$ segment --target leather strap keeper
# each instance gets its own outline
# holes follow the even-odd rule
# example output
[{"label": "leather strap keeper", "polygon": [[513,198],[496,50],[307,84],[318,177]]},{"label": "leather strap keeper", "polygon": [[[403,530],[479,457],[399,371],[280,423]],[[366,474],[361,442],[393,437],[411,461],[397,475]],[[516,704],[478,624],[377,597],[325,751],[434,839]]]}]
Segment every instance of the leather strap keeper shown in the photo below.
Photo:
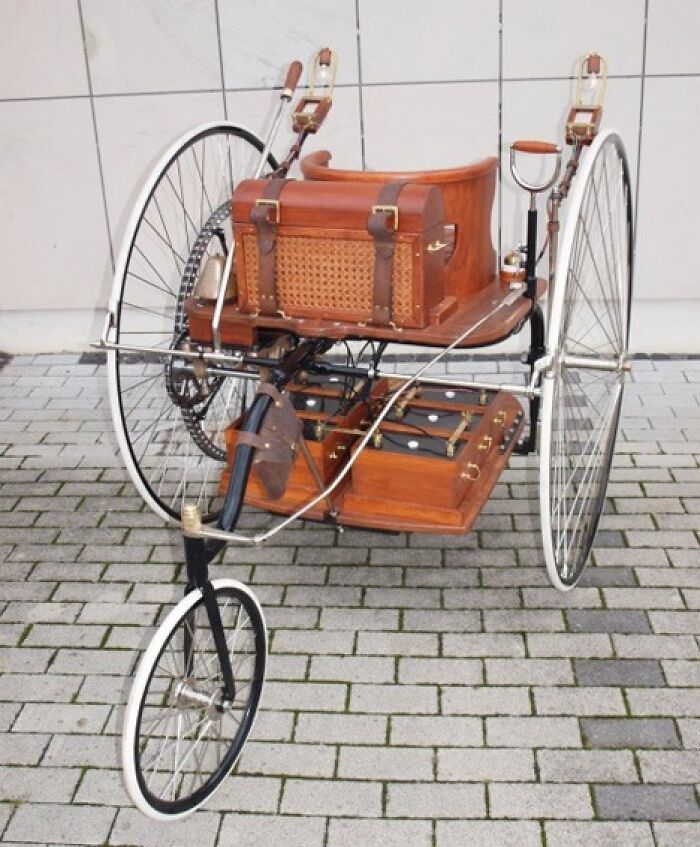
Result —
[{"label": "leather strap keeper", "polygon": [[386,183],[380,191],[377,204],[373,207],[367,223],[368,230],[373,237],[375,246],[374,297],[372,323],[383,325],[391,324],[392,316],[392,289],[394,242],[394,232],[398,227],[398,197],[407,181]]},{"label": "leather strap keeper", "polygon": [[272,315],[278,313],[278,307],[276,287],[276,227],[279,223],[280,217],[280,209],[279,198],[284,187],[291,180],[283,179],[269,179],[264,187],[260,198],[251,209],[250,219],[255,225],[258,239],[259,261],[260,313],[267,315]]}]

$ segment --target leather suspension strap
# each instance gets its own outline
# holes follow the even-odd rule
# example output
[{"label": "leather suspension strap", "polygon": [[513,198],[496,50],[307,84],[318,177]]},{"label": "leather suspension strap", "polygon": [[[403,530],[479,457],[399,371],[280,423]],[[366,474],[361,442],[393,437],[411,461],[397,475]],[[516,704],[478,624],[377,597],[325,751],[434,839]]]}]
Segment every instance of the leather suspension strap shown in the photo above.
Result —
[{"label": "leather suspension strap", "polygon": [[279,198],[284,186],[291,180],[274,178],[266,181],[261,193],[259,200],[252,208],[250,217],[256,228],[259,258],[259,283],[260,313],[269,315],[278,313],[276,282],[276,228],[279,222]]},{"label": "leather suspension strap", "polygon": [[[367,229],[374,238],[375,252],[374,291],[372,323],[383,325],[390,324],[392,317],[392,286],[394,243],[394,230],[398,223],[398,213],[397,204],[399,195],[407,181],[386,183],[379,193],[375,209],[368,218]],[[394,210],[376,208],[381,206],[394,207]]]}]

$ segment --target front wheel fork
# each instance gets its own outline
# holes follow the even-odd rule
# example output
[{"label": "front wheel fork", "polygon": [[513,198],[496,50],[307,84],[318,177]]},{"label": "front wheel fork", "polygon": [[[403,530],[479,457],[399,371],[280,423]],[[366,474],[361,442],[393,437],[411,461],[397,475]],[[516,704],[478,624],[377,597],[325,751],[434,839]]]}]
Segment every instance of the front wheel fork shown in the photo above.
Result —
[{"label": "front wheel fork", "polygon": [[[545,331],[544,318],[541,307],[537,303],[533,303],[529,318],[530,330],[530,348],[523,358],[523,363],[529,366],[529,377],[531,382],[535,369],[535,363],[546,354],[545,339]],[[527,455],[536,452],[540,405],[540,396],[538,394],[530,397],[529,402],[529,427],[527,435],[519,442],[514,451],[521,455]]]}]

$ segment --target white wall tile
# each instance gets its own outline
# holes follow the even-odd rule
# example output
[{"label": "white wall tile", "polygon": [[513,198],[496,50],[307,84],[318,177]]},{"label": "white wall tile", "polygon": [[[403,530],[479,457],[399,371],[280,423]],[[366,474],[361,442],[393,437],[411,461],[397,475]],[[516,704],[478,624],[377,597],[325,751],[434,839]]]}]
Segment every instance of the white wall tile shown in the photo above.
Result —
[{"label": "white wall tile", "polygon": [[700,53],[698,49],[698,41],[700,37],[700,4],[695,0],[650,0],[649,5],[647,39],[646,70],[647,74],[692,73],[700,73]]},{"label": "white wall tile", "polygon": [[472,80],[477,79],[497,79],[499,71],[498,53],[499,13],[499,0],[482,0],[478,3],[466,3],[462,0],[443,0],[439,3],[427,3],[423,0],[360,0],[360,35],[363,83]]},{"label": "white wall tile", "polygon": [[578,0],[503,0],[503,73],[505,78],[559,77],[573,74],[577,69],[578,58],[589,52],[598,52],[607,58],[611,74],[640,74],[642,67],[644,12],[644,0],[587,0],[583,3]]},{"label": "white wall tile", "polygon": [[2,306],[9,309],[88,308],[99,304],[101,287],[111,272],[107,233],[100,191],[98,167],[89,101],[80,99],[0,102],[0,137],[2,141],[0,160],[0,239]]},{"label": "white wall tile", "polygon": [[106,196],[115,253],[120,247],[125,226],[141,187],[162,154],[175,140],[191,128],[203,123],[223,118],[223,103],[221,94],[170,94],[101,98],[95,101],[96,116],[103,167]]},{"label": "white wall tile", "polygon": [[[332,109],[318,133],[309,137],[305,143],[302,156],[315,150],[326,149],[333,153],[333,166],[357,169],[362,168],[359,98],[359,88],[355,86],[335,89]],[[264,139],[272,121],[278,98],[277,93],[264,91],[242,92],[231,91],[226,94],[229,120],[245,125]],[[281,124],[273,149],[278,159],[284,158],[295,138],[291,130],[291,109]]]},{"label": "white wall tile", "polygon": [[82,0],[87,46],[93,89],[96,94],[195,90],[221,88],[221,75],[214,0]]},{"label": "white wall tile", "polygon": [[700,77],[650,79],[646,81],[641,156],[638,227],[636,243],[636,296],[650,298],[699,298],[698,275],[694,270],[694,259],[698,238],[698,187],[700,183],[700,163],[697,152],[697,140],[700,135]]},{"label": "white wall tile", "polygon": [[365,144],[367,167],[374,170],[448,167],[461,165],[497,154],[498,142],[498,83],[469,83],[387,86],[372,86],[363,89]]},{"label": "white wall tile", "polygon": [[[531,138],[559,143],[563,148],[563,162],[565,163],[570,149],[564,143],[565,124],[574,91],[574,84],[569,80],[538,80],[519,82],[507,82],[503,83],[502,218],[502,252],[506,253],[519,241],[524,240],[525,222],[529,196],[514,184],[509,167],[509,147],[514,140]],[[607,90],[602,124],[603,128],[615,128],[620,132],[626,147],[631,169],[633,189],[636,189],[636,176],[638,153],[638,137],[641,84],[638,79],[616,79],[610,79]],[[518,161],[524,169],[532,166],[527,157],[519,156]],[[546,167],[549,157],[529,157]],[[543,210],[547,195],[540,195],[540,206]],[[541,217],[541,231],[544,232],[544,216]],[[564,219],[566,209],[565,203],[561,212]]]},{"label": "white wall tile", "polygon": [[356,17],[355,0],[295,0],[291,2],[276,0],[225,0],[219,4],[223,51],[224,73],[227,89],[281,86],[286,69],[292,60],[298,59],[304,64],[306,73],[312,57],[320,47],[329,46],[338,53],[339,60],[337,82],[341,84],[357,84],[358,78]]},{"label": "white wall tile", "polygon": [[0,52],[0,98],[48,97],[85,94],[88,90],[84,51],[77,0],[0,0],[0,31],[2,35],[2,48]]}]

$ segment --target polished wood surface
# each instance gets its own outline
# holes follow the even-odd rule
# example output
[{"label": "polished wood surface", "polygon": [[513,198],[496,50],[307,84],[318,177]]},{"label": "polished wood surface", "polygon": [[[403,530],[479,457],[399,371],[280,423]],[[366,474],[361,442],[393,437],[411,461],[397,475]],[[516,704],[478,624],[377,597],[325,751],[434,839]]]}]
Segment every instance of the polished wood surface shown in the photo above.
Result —
[{"label": "polished wood surface", "polygon": [[418,171],[357,171],[330,168],[331,153],[327,151],[317,151],[301,159],[300,167],[305,179],[331,182],[336,181],[351,181],[376,184],[388,181],[401,181],[438,186],[442,190],[445,206],[445,223],[455,226],[456,239],[454,251],[446,267],[445,292],[462,300],[489,285],[496,270],[496,255],[491,240],[491,213],[495,190],[498,160],[493,157],[464,167]]},{"label": "polished wood surface", "polygon": [[[398,329],[327,320],[244,314],[234,303],[225,305],[222,313],[221,336],[223,345],[238,347],[246,326],[288,332],[301,337],[326,337],[330,339],[371,339],[433,347],[444,347],[449,345],[469,327],[475,324],[491,311],[509,292],[509,284],[495,277],[489,285],[464,301],[456,301],[452,304],[450,314],[441,321],[419,329]],[[529,312],[532,303],[523,296],[510,306],[502,308],[461,343],[460,348],[478,347],[492,344],[507,337],[519,329]],[[193,341],[212,344],[211,322],[214,310],[214,304],[189,298],[184,304]],[[537,297],[543,296],[547,286],[543,280],[538,280]]]},{"label": "polished wood surface", "polygon": [[[412,409],[447,409],[458,413],[471,412],[475,425],[459,433],[455,458],[391,452],[387,450],[367,448],[359,455],[348,476],[331,496],[340,524],[374,529],[439,533],[464,533],[470,529],[494,486],[523,430],[524,418],[521,406],[515,397],[504,392],[490,392],[484,403],[455,401],[443,402],[416,397],[407,403],[404,411],[408,416]],[[292,514],[320,493],[318,485],[301,452],[296,459],[285,494],[275,501],[268,497],[253,469],[244,499],[247,504],[280,514]],[[324,439],[307,442],[318,470],[326,485],[338,473],[359,443],[359,436],[330,429]],[[336,418],[337,426],[351,430],[366,426],[367,405],[359,402],[347,415]],[[229,465],[221,478],[221,494],[225,493],[230,475],[229,467],[235,456],[237,433],[235,423],[226,432]],[[381,427],[385,438],[397,433],[417,433],[416,427],[399,422],[385,421]],[[329,507],[327,501],[322,501],[306,513],[307,518],[319,520],[326,518]],[[386,382],[371,394],[375,402],[390,390]],[[427,430],[428,435],[445,434],[438,426]],[[301,411],[300,416],[307,420],[322,419]]]},{"label": "polished wood surface", "polygon": [[516,140],[511,145],[512,149],[518,152],[533,154],[540,154],[544,155],[551,154],[556,154],[561,152],[560,147],[553,143],[536,140]]}]

